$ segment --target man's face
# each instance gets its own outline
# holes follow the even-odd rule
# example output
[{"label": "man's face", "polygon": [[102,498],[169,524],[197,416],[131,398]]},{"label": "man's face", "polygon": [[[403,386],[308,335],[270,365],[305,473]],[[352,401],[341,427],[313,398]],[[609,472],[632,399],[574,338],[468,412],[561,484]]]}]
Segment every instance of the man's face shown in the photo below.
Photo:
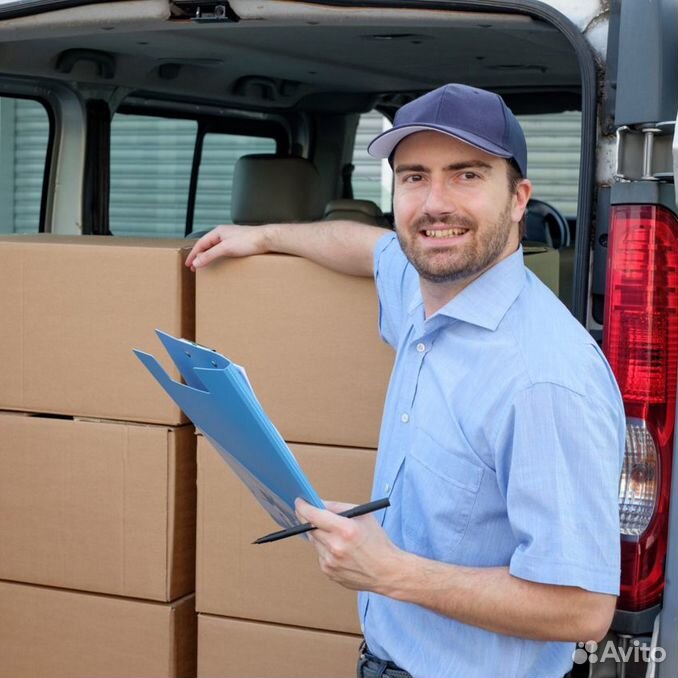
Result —
[{"label": "man's face", "polygon": [[423,279],[435,283],[444,283],[472,279],[516,250],[519,244],[518,225],[529,196],[529,182],[520,185],[515,195],[509,191],[508,164],[505,159],[493,156],[444,134],[432,131],[424,131],[410,135],[398,144],[394,158],[395,185],[394,190],[394,212],[397,234],[403,251]]}]

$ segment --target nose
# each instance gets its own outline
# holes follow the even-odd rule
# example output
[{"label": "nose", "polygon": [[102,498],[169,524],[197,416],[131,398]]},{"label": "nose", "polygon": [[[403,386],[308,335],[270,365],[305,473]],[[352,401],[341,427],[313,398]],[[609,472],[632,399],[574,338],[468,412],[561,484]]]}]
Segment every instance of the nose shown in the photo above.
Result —
[{"label": "nose", "polygon": [[429,184],[429,189],[427,193],[422,207],[424,212],[428,215],[435,218],[453,213],[455,210],[450,193],[446,188],[446,184],[443,178],[433,178]]}]

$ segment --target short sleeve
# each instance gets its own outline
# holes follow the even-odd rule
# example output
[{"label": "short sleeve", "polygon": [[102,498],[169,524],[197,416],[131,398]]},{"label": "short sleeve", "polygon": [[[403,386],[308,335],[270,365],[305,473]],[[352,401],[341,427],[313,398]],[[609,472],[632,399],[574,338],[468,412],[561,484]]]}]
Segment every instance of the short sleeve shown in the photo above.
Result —
[{"label": "short sleeve", "polygon": [[397,348],[399,335],[405,318],[406,312],[405,304],[409,296],[408,292],[416,282],[416,274],[410,265],[400,247],[395,234],[391,231],[378,240],[374,252],[374,273],[379,302],[379,331],[383,340],[394,348]]},{"label": "short sleeve", "polygon": [[596,376],[586,380],[586,387],[582,393],[551,383],[535,383],[518,393],[509,408],[496,444],[497,479],[505,495],[509,521],[518,545],[511,558],[509,569],[514,576],[541,583],[574,586],[596,592],[618,595],[620,579],[620,543],[618,501],[619,480],[624,451],[624,426],[623,409],[618,393],[601,366]]}]

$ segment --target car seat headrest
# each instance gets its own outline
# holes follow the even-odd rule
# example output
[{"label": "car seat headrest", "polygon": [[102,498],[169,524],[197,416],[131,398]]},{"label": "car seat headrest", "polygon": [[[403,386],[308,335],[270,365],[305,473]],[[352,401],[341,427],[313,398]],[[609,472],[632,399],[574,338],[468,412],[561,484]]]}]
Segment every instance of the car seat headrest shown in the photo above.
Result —
[{"label": "car seat headrest", "polygon": [[264,154],[254,154],[240,157],[235,164],[232,188],[231,209],[231,216],[233,223],[255,225],[279,222],[300,222],[321,219],[324,202],[322,198],[319,174],[314,164],[305,158]]}]

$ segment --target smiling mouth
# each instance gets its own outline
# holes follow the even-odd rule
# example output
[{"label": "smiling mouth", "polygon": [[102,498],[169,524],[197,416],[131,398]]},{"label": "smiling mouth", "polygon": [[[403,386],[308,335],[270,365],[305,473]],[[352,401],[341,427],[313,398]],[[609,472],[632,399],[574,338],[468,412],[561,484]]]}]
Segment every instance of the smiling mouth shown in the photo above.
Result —
[{"label": "smiling mouth", "polygon": [[436,238],[444,238],[457,237],[465,234],[469,230],[467,229],[459,228],[429,230],[424,230],[423,232],[427,237]]}]

